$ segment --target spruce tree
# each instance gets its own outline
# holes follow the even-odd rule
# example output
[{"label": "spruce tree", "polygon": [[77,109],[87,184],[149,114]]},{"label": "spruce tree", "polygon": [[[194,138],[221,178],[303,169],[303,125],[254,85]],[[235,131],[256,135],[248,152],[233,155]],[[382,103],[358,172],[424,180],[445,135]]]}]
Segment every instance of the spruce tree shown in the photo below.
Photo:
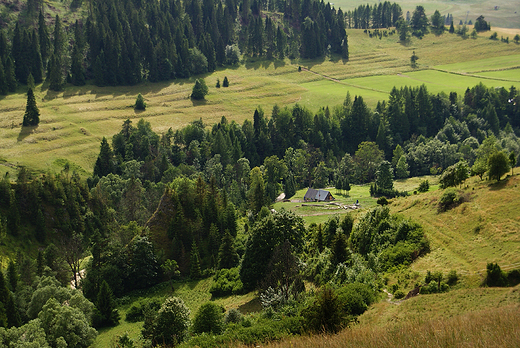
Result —
[{"label": "spruce tree", "polygon": [[190,259],[190,278],[194,279],[198,279],[201,277],[201,273],[200,258],[197,245],[194,240],[192,247]]},{"label": "spruce tree", "polygon": [[113,155],[112,149],[108,143],[107,138],[103,137],[100,148],[100,153],[96,161],[93,174],[95,176],[102,177],[114,172]]},{"label": "spruce tree", "polygon": [[38,251],[36,267],[36,272],[37,276],[41,277],[43,275],[44,265],[45,267],[44,261],[43,254],[41,250]]},{"label": "spruce tree", "polygon": [[0,59],[0,95],[6,95],[8,92],[8,87],[4,69],[4,65],[3,67],[1,56]]},{"label": "spruce tree", "polygon": [[7,270],[7,274],[8,284],[11,291],[14,292],[16,291],[18,280],[18,275],[16,267],[16,265],[13,260],[10,260],[8,266]]},{"label": "spruce tree", "polygon": [[191,98],[196,100],[200,100],[204,99],[208,92],[208,88],[205,83],[206,82],[202,79],[197,79],[194,86],[192,91]]},{"label": "spruce tree", "polygon": [[143,96],[139,93],[136,99],[136,101],[134,107],[137,110],[145,110],[147,105],[146,106],[146,102],[144,100]]},{"label": "spruce tree", "polygon": [[35,97],[32,89],[30,87],[27,93],[27,100],[26,109],[23,120],[23,126],[35,126],[39,124],[40,118],[39,120],[40,113],[38,107],[37,108]]},{"label": "spruce tree", "polygon": [[238,266],[239,256],[234,247],[234,241],[231,235],[227,229],[222,239],[219,250],[218,257],[218,269],[224,269],[224,268],[228,269]]},{"label": "spruce tree", "polygon": [[5,77],[7,85],[7,88],[9,92],[15,92],[16,90],[17,84],[15,72],[15,68],[13,60],[11,56],[8,56],[5,66]]},{"label": "spruce tree", "polygon": [[49,89],[53,91],[61,91],[63,84],[63,78],[62,74],[61,69],[60,59],[57,54],[52,54],[48,64],[47,79],[49,82]]},{"label": "spruce tree", "polygon": [[225,76],[223,82],[223,87],[229,87],[229,82],[227,76]]},{"label": "spruce tree", "polygon": [[35,88],[35,81],[33,77],[32,73],[30,73],[27,79],[27,84],[28,88],[32,89],[33,91]]},{"label": "spruce tree", "polygon": [[118,312],[116,308],[116,304],[114,300],[112,291],[107,283],[104,279],[99,290],[97,297],[96,308],[98,312],[98,316],[96,326],[99,327],[107,327],[114,326],[118,325],[120,317]]},{"label": "spruce tree", "polygon": [[40,51],[42,59],[44,65],[49,57],[50,47],[51,44],[48,30],[43,13],[40,11],[39,17],[38,30],[39,41],[40,47]]}]

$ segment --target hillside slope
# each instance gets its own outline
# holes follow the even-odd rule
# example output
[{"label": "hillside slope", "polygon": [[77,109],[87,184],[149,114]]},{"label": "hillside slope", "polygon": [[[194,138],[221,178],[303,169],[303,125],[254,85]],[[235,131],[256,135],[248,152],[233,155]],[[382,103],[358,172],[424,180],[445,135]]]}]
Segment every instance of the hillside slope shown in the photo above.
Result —
[{"label": "hillside slope", "polygon": [[415,271],[437,270],[448,271],[453,269],[469,278],[476,286],[485,273],[486,264],[490,262],[496,262],[504,268],[520,266],[520,212],[520,176],[516,174],[508,177],[497,183],[488,181],[482,181],[477,177],[470,178],[460,192],[466,201],[458,206],[446,212],[438,213],[437,208],[438,201],[442,194],[443,190],[408,197],[395,201],[391,206],[392,212],[402,214],[420,223],[424,227],[426,234],[431,242],[432,252],[415,262],[412,267]]}]

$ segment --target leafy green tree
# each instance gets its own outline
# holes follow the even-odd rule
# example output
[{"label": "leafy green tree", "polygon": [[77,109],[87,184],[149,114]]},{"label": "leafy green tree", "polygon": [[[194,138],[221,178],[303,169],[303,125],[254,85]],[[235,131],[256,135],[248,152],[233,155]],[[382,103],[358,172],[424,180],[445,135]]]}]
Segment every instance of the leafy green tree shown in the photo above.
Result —
[{"label": "leafy green tree", "polygon": [[244,256],[241,264],[240,275],[245,290],[250,290],[256,287],[259,282],[263,280],[266,274],[266,267],[271,259],[274,248],[287,240],[297,253],[302,248],[305,229],[302,218],[291,212],[282,209],[281,211],[271,214],[256,222],[251,229],[251,235],[247,242]]},{"label": "leafy green tree", "polygon": [[191,98],[197,100],[203,100],[208,93],[208,88],[205,83],[204,79],[197,79],[194,86],[192,91]]},{"label": "leafy green tree", "polygon": [[95,322],[95,326],[99,328],[104,327],[110,327],[118,325],[120,317],[116,305],[113,295],[112,291],[109,285],[104,279],[98,292],[96,305],[97,313]]},{"label": "leafy green tree", "polygon": [[36,126],[39,124],[40,118],[40,113],[38,107],[37,108],[35,97],[32,89],[30,88],[29,87],[27,94],[27,100],[26,109],[23,120],[23,126]]},{"label": "leafy green tree", "polygon": [[397,163],[396,170],[396,177],[400,179],[403,179],[409,177],[410,171],[407,169],[409,168],[406,160],[406,156],[402,155]]},{"label": "leafy green tree", "polygon": [[218,335],[222,333],[224,328],[223,315],[223,308],[220,306],[212,302],[208,302],[201,305],[201,306],[195,315],[193,322],[193,331],[195,334],[208,333]]},{"label": "leafy green tree", "polygon": [[469,168],[466,161],[460,161],[454,165],[450,166],[444,170],[439,180],[440,185],[443,189],[448,187],[460,185],[468,178],[469,174]]},{"label": "leafy green tree", "polygon": [[360,183],[370,182],[374,177],[377,169],[379,165],[383,159],[383,152],[379,148],[376,143],[372,142],[366,142],[366,141],[359,144],[358,149],[355,153],[354,160],[357,166],[356,171],[356,175]]},{"label": "leafy green tree", "polygon": [[146,102],[144,100],[143,96],[139,93],[136,99],[136,101],[134,107],[137,110],[145,110],[147,105],[146,106]]},{"label": "leafy green tree", "polygon": [[173,279],[180,277],[181,274],[179,268],[177,261],[169,259],[167,259],[161,266],[162,269],[165,274],[168,278],[168,279],[171,283],[172,290],[173,292]]},{"label": "leafy green tree", "polygon": [[518,44],[520,41],[520,34],[516,34],[514,37],[514,39],[513,39],[516,44]]},{"label": "leafy green tree", "polygon": [[75,307],[60,304],[55,298],[51,298],[46,303],[38,315],[41,325],[45,332],[47,341],[51,347],[70,347],[87,348],[93,343],[97,335],[96,330],[89,325],[89,320],[82,311],[81,309]]},{"label": "leafy green tree", "polygon": [[507,156],[503,151],[499,151],[489,156],[488,161],[488,176],[490,180],[495,179],[499,181],[502,176],[509,171],[509,160]]},{"label": "leafy green tree", "polygon": [[181,298],[171,297],[166,299],[159,310],[156,314],[152,313],[145,314],[145,323],[142,332],[143,337],[151,340],[154,346],[161,344],[171,346],[175,346],[185,340],[188,334],[188,330],[190,322],[190,311]]}]

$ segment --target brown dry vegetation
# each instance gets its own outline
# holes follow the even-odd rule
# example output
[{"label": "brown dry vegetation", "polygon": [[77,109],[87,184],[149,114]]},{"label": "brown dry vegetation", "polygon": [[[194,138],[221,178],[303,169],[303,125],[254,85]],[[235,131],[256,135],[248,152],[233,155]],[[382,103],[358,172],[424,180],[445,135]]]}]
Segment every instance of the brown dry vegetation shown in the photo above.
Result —
[{"label": "brown dry vegetation", "polygon": [[447,319],[425,320],[411,321],[378,327],[368,326],[355,326],[350,329],[343,330],[340,334],[331,336],[326,335],[320,336],[300,337],[285,341],[273,343],[263,346],[271,348],[286,347],[298,348],[303,347],[325,348],[348,347],[354,348],[369,347],[373,348],[396,347],[469,347],[473,348],[480,347],[484,348],[493,347],[518,347],[520,340],[520,309],[518,305],[513,305],[505,307],[489,309],[460,315]]}]

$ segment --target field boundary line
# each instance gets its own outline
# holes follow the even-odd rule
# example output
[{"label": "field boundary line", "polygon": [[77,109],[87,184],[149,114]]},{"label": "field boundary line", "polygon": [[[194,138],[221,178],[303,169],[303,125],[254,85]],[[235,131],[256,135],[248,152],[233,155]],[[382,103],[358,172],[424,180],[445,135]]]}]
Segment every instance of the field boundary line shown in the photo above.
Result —
[{"label": "field boundary line", "polygon": [[[301,67],[301,70],[304,71],[320,76],[324,78],[333,82],[337,83],[356,88],[373,91],[386,94],[389,94],[389,92],[376,89],[363,86],[353,85],[355,84],[350,84],[335,78],[316,72],[304,67]],[[384,75],[374,75],[377,76],[386,76]]]},{"label": "field boundary line", "polygon": [[[467,73],[450,71],[432,67],[431,66],[430,70],[437,71],[460,76],[479,78],[489,80],[491,80],[509,82],[520,82],[519,80],[515,80],[502,78],[498,78],[479,75],[471,73]],[[499,69],[495,70],[485,70],[479,72],[487,72],[500,71],[511,70],[509,69]],[[514,67],[516,68],[512,68],[510,69],[520,68],[520,67]]]}]

